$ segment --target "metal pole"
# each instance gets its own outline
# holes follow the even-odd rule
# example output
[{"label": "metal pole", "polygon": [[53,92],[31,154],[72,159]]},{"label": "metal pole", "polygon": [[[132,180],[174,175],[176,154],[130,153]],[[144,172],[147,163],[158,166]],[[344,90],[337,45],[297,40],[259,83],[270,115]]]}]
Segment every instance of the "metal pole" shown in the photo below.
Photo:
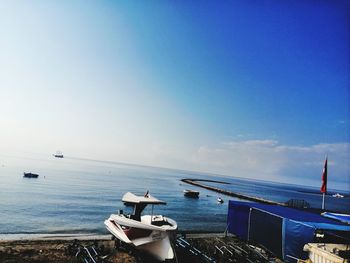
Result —
[{"label": "metal pole", "polygon": [[322,204],[322,210],[326,209],[325,208],[325,193],[323,193]]},{"label": "metal pole", "polygon": [[152,203],[152,207],[151,218],[151,223],[153,220],[153,213],[154,205]]}]

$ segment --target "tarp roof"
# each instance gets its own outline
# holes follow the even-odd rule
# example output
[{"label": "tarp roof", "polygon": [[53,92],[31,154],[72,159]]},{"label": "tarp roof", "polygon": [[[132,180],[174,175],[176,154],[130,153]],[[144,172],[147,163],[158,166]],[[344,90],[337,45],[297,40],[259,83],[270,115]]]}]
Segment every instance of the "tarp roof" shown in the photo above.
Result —
[{"label": "tarp roof", "polygon": [[344,223],[350,224],[350,215],[348,214],[333,213],[329,212],[325,212],[321,214],[322,216],[330,218],[335,220],[340,221]]},{"label": "tarp roof", "polygon": [[282,259],[286,262],[297,262],[296,258],[306,259],[308,254],[302,250],[305,244],[314,242],[318,242],[316,234],[318,230],[326,234],[323,236],[329,239],[326,240],[347,240],[348,233],[350,233],[350,226],[342,223],[322,216],[318,214],[281,206],[247,202],[235,201],[230,200],[229,202],[227,222],[228,226],[228,231],[245,240],[251,241],[260,244]]},{"label": "tarp roof", "polygon": [[166,204],[166,202],[160,200],[152,196],[148,193],[146,195],[142,196],[138,196],[130,192],[128,192],[122,197],[122,201],[124,202],[136,204]]}]

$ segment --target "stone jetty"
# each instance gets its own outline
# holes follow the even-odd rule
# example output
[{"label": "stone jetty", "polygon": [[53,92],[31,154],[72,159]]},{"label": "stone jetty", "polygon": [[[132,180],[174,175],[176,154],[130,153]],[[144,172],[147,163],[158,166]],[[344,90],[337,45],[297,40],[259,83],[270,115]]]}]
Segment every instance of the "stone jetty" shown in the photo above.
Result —
[{"label": "stone jetty", "polygon": [[258,197],[251,196],[222,189],[221,189],[217,187],[211,186],[204,184],[205,182],[223,184],[231,184],[227,182],[225,182],[212,180],[198,179],[192,179],[186,178],[188,179],[181,179],[182,182],[186,183],[203,188],[220,193],[225,195],[234,197],[242,199],[261,203],[268,204],[285,206],[285,203],[278,202]]}]

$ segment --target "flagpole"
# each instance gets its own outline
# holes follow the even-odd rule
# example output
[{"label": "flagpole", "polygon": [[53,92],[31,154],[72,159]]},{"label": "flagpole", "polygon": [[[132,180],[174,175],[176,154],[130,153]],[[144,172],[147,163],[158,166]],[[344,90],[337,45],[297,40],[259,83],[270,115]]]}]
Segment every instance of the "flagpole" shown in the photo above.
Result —
[{"label": "flagpole", "polygon": [[322,204],[322,210],[326,209],[325,208],[325,193],[323,193]]},{"label": "flagpole", "polygon": [[328,154],[326,154],[325,158],[324,169],[323,167],[322,178],[322,182],[321,191],[323,195],[322,196],[322,210],[326,209],[325,208],[325,195],[327,191],[327,175],[328,171],[327,170],[327,166]]}]

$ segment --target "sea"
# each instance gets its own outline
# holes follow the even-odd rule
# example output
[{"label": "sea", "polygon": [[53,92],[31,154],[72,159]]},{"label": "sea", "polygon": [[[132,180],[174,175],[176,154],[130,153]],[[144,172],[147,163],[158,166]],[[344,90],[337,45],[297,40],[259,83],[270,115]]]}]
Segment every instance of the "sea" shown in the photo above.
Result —
[{"label": "sea", "polygon": [[[177,221],[179,231],[208,232],[224,232],[226,227],[226,220],[229,200],[239,200],[232,197],[221,195],[215,192],[186,184],[180,181],[184,178],[190,178],[223,181],[231,184],[207,183],[227,190],[280,202],[284,202],[290,199],[302,199],[308,202],[314,208],[321,208],[322,196],[316,188],[260,181],[187,171],[127,164],[70,157],[66,156],[62,160],[49,155],[37,154],[23,154],[14,156],[6,155],[0,155],[0,239],[12,239],[18,237],[27,237],[39,235],[93,235],[108,234],[103,222],[112,214],[122,210],[126,213],[131,212],[129,207],[125,206],[121,200],[123,195],[128,191],[142,195],[147,191],[159,199],[167,202],[167,205],[157,205],[154,209],[154,214],[163,214]],[[335,198],[330,195],[326,197],[326,208],[335,211],[346,213],[350,213],[350,192],[341,191],[345,198]],[[186,198],[183,194],[184,189],[200,190],[200,195],[198,199]],[[40,174],[37,179],[23,177],[23,172],[30,172]],[[216,201],[219,196],[225,201],[222,205]],[[145,213],[151,213],[150,208],[146,208]]]}]

